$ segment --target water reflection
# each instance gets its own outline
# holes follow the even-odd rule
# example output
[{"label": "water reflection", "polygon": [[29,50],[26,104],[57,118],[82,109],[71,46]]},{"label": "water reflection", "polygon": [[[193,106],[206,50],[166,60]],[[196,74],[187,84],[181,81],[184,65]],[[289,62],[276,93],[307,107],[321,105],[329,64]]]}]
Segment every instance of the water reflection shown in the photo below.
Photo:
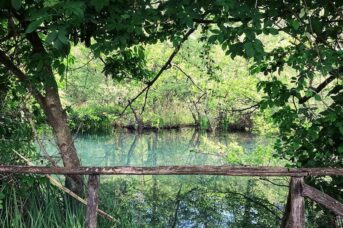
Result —
[{"label": "water reflection", "polygon": [[286,190],[281,188],[277,188],[268,182],[265,182],[255,178],[200,176],[147,176],[131,177],[102,177],[102,181],[100,206],[119,219],[118,227],[278,227],[282,215],[282,211],[286,195]]},{"label": "water reflection", "polygon": [[[75,143],[83,166],[145,166],[168,165],[223,165],[227,163],[225,148],[232,143],[236,143],[243,148],[247,154],[254,149],[257,143],[263,143],[261,139],[257,138],[250,134],[210,134],[197,132],[189,129],[178,131],[151,132],[140,134],[122,132],[118,132],[111,135],[80,135],[76,138]],[[47,144],[47,150],[51,153],[57,153],[55,145]]]},{"label": "water reflection", "polygon": [[[278,227],[287,193],[287,188],[277,187],[270,182],[258,178],[238,177],[208,176],[201,175],[197,176],[101,176],[100,207],[118,220],[117,224],[108,224],[105,219],[100,219],[101,227]],[[152,132],[141,134],[118,132],[112,135],[102,136],[77,136],[76,145],[83,165],[88,166],[148,166],[171,165],[220,165],[229,164],[227,157],[227,147],[234,145],[241,147],[246,154],[252,153],[258,145],[266,145],[266,141],[248,134],[209,134],[188,130],[181,131]],[[280,178],[275,178],[271,181],[287,185],[287,179]],[[48,151],[54,151],[51,145]]]}]

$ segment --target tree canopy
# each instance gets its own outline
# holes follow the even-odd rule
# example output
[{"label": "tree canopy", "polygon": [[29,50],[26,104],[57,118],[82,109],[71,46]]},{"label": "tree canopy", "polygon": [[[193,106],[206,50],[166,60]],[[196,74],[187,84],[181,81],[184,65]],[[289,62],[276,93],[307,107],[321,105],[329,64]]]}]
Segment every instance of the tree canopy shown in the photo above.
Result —
[{"label": "tree canopy", "polygon": [[[233,58],[240,55],[251,62],[250,73],[254,75],[266,75],[259,83],[257,89],[265,94],[257,105],[261,109],[272,109],[272,118],[279,127],[280,135],[276,146],[279,156],[290,160],[297,166],[308,166],[313,167],[324,166],[341,167],[343,159],[343,112],[342,57],[343,2],[310,0],[294,1],[262,0],[258,1],[246,0],[242,1],[228,0],[205,1],[207,0],[130,1],[92,0],[88,1],[60,0],[43,1],[39,0],[13,0],[1,2],[0,14],[0,71],[5,75],[20,83],[20,88],[31,93],[44,111],[50,125],[54,130],[65,166],[80,166],[69,128],[66,123],[67,119],[59,98],[56,75],[63,77],[72,45],[84,44],[95,56],[105,63],[104,73],[117,81],[129,76],[146,82],[146,90],[153,85],[162,73],[170,67],[172,62],[185,40],[196,30],[201,30],[205,43],[220,45],[227,55]],[[167,40],[173,43],[175,50],[158,72],[147,71],[144,52],[145,45]],[[283,35],[285,40],[274,47],[268,47],[262,37]],[[81,182],[74,177],[74,182]]]}]

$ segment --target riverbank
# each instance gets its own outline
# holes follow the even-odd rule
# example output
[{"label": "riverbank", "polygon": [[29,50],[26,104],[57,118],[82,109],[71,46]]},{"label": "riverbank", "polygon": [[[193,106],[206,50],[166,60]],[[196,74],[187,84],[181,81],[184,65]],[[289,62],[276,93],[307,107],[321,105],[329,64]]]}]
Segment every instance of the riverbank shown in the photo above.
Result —
[{"label": "riverbank", "polygon": [[108,117],[104,116],[93,117],[87,116],[78,117],[72,116],[69,120],[69,125],[73,133],[94,134],[104,133],[108,133],[117,130],[123,129],[132,132],[152,131],[169,130],[192,129],[200,131],[213,132],[244,132],[249,133],[253,132],[254,125],[252,121],[246,121],[227,123],[218,125],[214,127],[208,124],[204,125],[192,123],[185,123],[163,124],[154,124],[148,121],[140,124],[135,123],[131,123],[119,122],[111,121]]}]

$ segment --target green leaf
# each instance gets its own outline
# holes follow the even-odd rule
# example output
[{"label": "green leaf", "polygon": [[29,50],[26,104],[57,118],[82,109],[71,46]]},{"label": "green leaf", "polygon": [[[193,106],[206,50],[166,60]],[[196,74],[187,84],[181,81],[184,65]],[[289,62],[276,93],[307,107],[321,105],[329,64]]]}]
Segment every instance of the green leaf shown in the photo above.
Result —
[{"label": "green leaf", "polygon": [[208,38],[208,43],[212,44],[216,44],[215,43],[217,40],[218,35],[213,35]]},{"label": "green leaf", "polygon": [[311,24],[313,29],[315,33],[319,34],[322,33],[323,28],[323,24],[321,22],[318,18],[314,18],[316,19],[311,19]]},{"label": "green leaf", "polygon": [[22,1],[20,0],[11,0],[11,5],[12,5],[14,9],[19,10],[20,9],[22,5]]},{"label": "green leaf", "polygon": [[130,15],[128,14],[124,14],[120,16],[122,17],[120,18],[126,19],[130,18]]},{"label": "green leaf", "polygon": [[61,77],[61,79],[59,80],[63,81],[64,79],[64,75],[66,67],[65,66],[63,63],[60,63],[57,68],[58,75],[59,74]]},{"label": "green leaf", "polygon": [[25,31],[25,33],[30,33],[34,31],[43,23],[44,19],[42,18],[35,20],[30,23]]},{"label": "green leaf", "polygon": [[46,43],[52,43],[57,37],[57,32],[55,31],[50,33],[49,33],[45,40]]},{"label": "green leaf", "polygon": [[247,38],[247,39],[251,40],[255,39],[255,35],[254,31],[253,31],[250,29],[245,29],[244,31]]},{"label": "green leaf", "polygon": [[263,54],[264,52],[264,50],[262,42],[258,39],[256,39],[253,44],[254,50],[258,53]]},{"label": "green leaf", "polygon": [[109,0],[92,0],[91,3],[91,5],[93,5],[97,12],[100,12],[104,7],[109,5]]},{"label": "green leaf", "polygon": [[58,39],[57,38],[54,42],[54,48],[58,49],[59,50],[63,49],[63,43]]},{"label": "green leaf", "polygon": [[338,148],[338,152],[341,153],[343,153],[343,144],[341,144]]},{"label": "green leaf", "polygon": [[61,30],[58,34],[58,39],[64,44],[68,44],[69,42],[68,37],[67,39],[65,31]]},{"label": "green leaf", "polygon": [[315,100],[320,101],[322,100],[320,95],[318,94],[317,94],[314,96]]},{"label": "green leaf", "polygon": [[336,94],[340,92],[342,89],[343,91],[343,85],[337,85],[327,94],[329,95]]},{"label": "green leaf", "polygon": [[253,43],[249,42],[248,42],[244,44],[244,48],[246,53],[248,57],[253,57],[255,53],[254,47]]},{"label": "green leaf", "polygon": [[312,90],[309,90],[305,92],[305,95],[308,97],[312,97],[314,93]]},{"label": "green leaf", "polygon": [[300,24],[298,20],[293,20],[291,24],[294,29],[297,30],[299,29],[300,25]]},{"label": "green leaf", "polygon": [[84,2],[76,1],[67,1],[63,6],[65,9],[67,14],[69,15],[73,15],[80,18],[78,19],[80,19],[84,17],[85,4]]},{"label": "green leaf", "polygon": [[340,125],[339,130],[342,136],[343,134],[343,126],[341,126]]},{"label": "green leaf", "polygon": [[278,34],[278,30],[274,28],[270,28],[269,31],[269,33],[273,35],[277,35]]}]

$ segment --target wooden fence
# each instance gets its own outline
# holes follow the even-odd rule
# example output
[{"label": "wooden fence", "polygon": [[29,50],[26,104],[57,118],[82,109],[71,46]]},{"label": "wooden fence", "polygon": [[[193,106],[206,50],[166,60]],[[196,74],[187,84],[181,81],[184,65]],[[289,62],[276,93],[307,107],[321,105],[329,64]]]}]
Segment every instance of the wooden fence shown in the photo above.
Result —
[{"label": "wooden fence", "polygon": [[297,168],[269,167],[233,166],[169,166],[147,167],[82,167],[74,168],[52,167],[28,166],[0,166],[0,173],[33,174],[47,174],[70,175],[89,175],[88,182],[88,186],[86,220],[86,227],[93,228],[97,227],[98,199],[98,191],[100,184],[99,175],[214,175],[237,176],[287,176],[291,177],[287,202],[280,227],[284,228],[288,227],[297,228],[301,228],[305,226],[305,214],[304,197],[314,201],[323,206],[338,216],[343,216],[343,204],[326,194],[304,183],[304,177],[309,176],[343,176],[343,169],[339,168]]}]

